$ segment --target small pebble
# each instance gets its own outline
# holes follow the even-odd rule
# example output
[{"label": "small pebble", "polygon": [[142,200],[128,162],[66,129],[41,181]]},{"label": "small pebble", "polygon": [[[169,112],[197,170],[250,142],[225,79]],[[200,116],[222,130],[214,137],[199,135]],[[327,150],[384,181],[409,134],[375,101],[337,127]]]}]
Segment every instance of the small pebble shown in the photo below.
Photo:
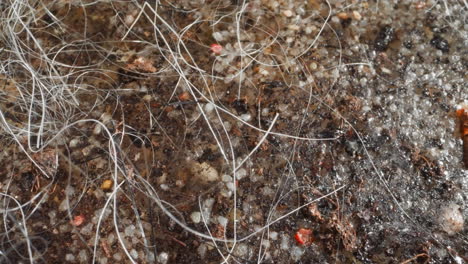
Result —
[{"label": "small pebble", "polygon": [[92,234],[93,232],[93,225],[94,224],[90,223],[81,228],[80,233],[87,236]]},{"label": "small pebble", "polygon": [[202,162],[204,163],[194,163],[191,169],[192,172],[196,177],[199,181],[200,180],[205,183],[210,182],[218,181],[219,177],[217,170],[206,162]]},{"label": "small pebble", "polygon": [[124,21],[127,26],[129,26],[134,22],[135,18],[133,15],[129,15],[125,16],[125,17]]},{"label": "small pebble", "polygon": [[449,235],[453,235],[463,230],[464,226],[464,218],[459,205],[458,205],[454,203],[450,203],[450,204],[441,208],[441,212],[440,212],[438,221],[441,226],[442,230],[446,232]]},{"label": "small pebble", "polygon": [[274,232],[270,232],[270,237],[272,240],[276,240],[278,237],[278,233],[273,231]]},{"label": "small pebble", "polygon": [[362,18],[361,14],[357,11],[353,11],[352,14],[354,19],[357,20],[361,20]]},{"label": "small pebble", "polygon": [[223,226],[226,226],[228,222],[228,219],[222,216],[218,216],[217,219],[218,223]]},{"label": "small pebble", "polygon": [[204,108],[205,112],[207,113],[211,113],[214,109],[214,105],[211,103],[207,103]]},{"label": "small pebble", "polygon": [[93,150],[94,146],[90,145],[86,147],[81,150],[82,153],[85,157],[90,155],[91,151]]},{"label": "small pebble", "polygon": [[80,251],[78,255],[78,258],[81,263],[86,263],[88,258],[88,256],[86,250],[85,251],[84,249]]},{"label": "small pebble", "polygon": [[340,23],[340,18],[336,16],[334,16],[331,18],[331,22],[336,23],[336,24]]},{"label": "small pebble", "polygon": [[153,252],[149,252],[147,255],[146,259],[148,263],[154,263],[155,261],[155,257]]},{"label": "small pebble", "polygon": [[287,17],[291,17],[293,14],[294,13],[290,10],[284,10],[283,13],[283,15]]},{"label": "small pebble", "polygon": [[228,182],[227,181],[226,186],[228,189],[228,190],[233,191],[235,190],[235,187],[233,183],[232,182]]},{"label": "small pebble", "polygon": [[241,119],[246,122],[250,121],[252,118],[252,116],[251,115],[247,113],[248,114],[244,114],[240,116]]},{"label": "small pebble", "polygon": [[67,210],[69,205],[67,201],[67,199],[63,199],[59,206],[59,211],[61,211],[62,212]]},{"label": "small pebble", "polygon": [[296,246],[294,246],[291,251],[290,253],[293,260],[296,262],[300,260],[305,251],[303,248]]},{"label": "small pebble", "polygon": [[136,229],[134,225],[131,225],[126,227],[124,233],[125,231],[125,235],[128,237],[130,237],[134,236],[135,230]]},{"label": "small pebble", "polygon": [[213,35],[213,38],[217,41],[223,41],[223,39],[224,39],[222,34],[219,32],[213,32],[212,37]]},{"label": "small pebble", "polygon": [[247,255],[249,251],[249,247],[246,244],[242,243],[240,243],[240,245],[239,243],[235,249],[235,252],[237,256],[242,257],[248,256]]},{"label": "small pebble", "polygon": [[102,130],[102,126],[100,124],[96,124],[93,130],[93,134],[98,135],[100,134]]},{"label": "small pebble", "polygon": [[190,216],[191,219],[193,223],[198,224],[201,220],[201,213],[197,211],[195,212],[193,212]]},{"label": "small pebble", "polygon": [[138,259],[138,253],[135,249],[131,249],[133,250],[130,250],[130,254],[131,256],[134,260]]},{"label": "small pebble", "polygon": [[158,262],[162,264],[166,264],[167,263],[169,258],[168,254],[169,253],[163,252],[159,254],[157,258]]},{"label": "small pebble", "polygon": [[236,179],[239,180],[241,180],[243,178],[247,175],[247,173],[246,169],[242,168],[241,168],[237,171],[236,175]]},{"label": "small pebble", "polygon": [[114,259],[118,261],[121,261],[122,259],[122,255],[119,253],[115,253],[113,256]]},{"label": "small pebble", "polygon": [[148,95],[143,96],[143,100],[147,102],[150,102],[152,100],[152,96],[150,94],[146,94]]},{"label": "small pebble", "polygon": [[295,31],[297,31],[301,28],[299,26],[295,24],[290,24],[292,25],[288,25],[288,29]]},{"label": "small pebble", "polygon": [[232,182],[232,177],[228,175],[224,174],[222,177],[222,181],[225,182]]},{"label": "small pebble", "polygon": [[69,146],[70,148],[74,148],[77,147],[80,142],[80,139],[79,138],[75,138],[73,139],[69,142]]},{"label": "small pebble", "polygon": [[269,71],[263,68],[260,68],[259,71],[260,74],[264,76],[268,76],[270,74]]},{"label": "small pebble", "polygon": [[109,122],[112,118],[112,116],[108,113],[103,113],[100,118],[103,123],[105,123]]},{"label": "small pebble", "polygon": [[207,250],[207,246],[205,244],[201,244],[197,249],[197,252],[202,259],[205,257]]},{"label": "small pebble", "polygon": [[66,254],[65,259],[67,262],[73,262],[75,260],[75,256],[72,254]]},{"label": "small pebble", "polygon": [[107,238],[107,242],[109,246],[113,245],[116,240],[114,233],[110,233]]},{"label": "small pebble", "polygon": [[281,242],[280,248],[283,250],[289,250],[289,240],[287,236],[285,235],[280,236],[282,237]]}]

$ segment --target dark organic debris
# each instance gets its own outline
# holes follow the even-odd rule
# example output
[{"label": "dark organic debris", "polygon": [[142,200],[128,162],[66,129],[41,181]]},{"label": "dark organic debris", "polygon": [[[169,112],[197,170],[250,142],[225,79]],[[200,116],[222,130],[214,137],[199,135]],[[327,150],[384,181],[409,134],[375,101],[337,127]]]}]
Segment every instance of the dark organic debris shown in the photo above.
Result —
[{"label": "dark organic debris", "polygon": [[385,51],[388,47],[390,43],[394,40],[394,35],[395,31],[391,26],[387,25],[383,27],[382,27],[377,36],[374,43],[374,46],[377,51]]},{"label": "dark organic debris", "polygon": [[460,134],[462,138],[463,142],[463,160],[465,167],[465,169],[468,169],[468,111],[464,109],[461,109],[457,111],[457,116],[459,117],[460,127]]},{"label": "dark organic debris", "polygon": [[449,45],[447,40],[439,36],[435,36],[435,37],[431,39],[430,44],[436,48],[437,49],[442,51],[446,53],[449,52]]},{"label": "dark organic debris", "polygon": [[248,105],[247,105],[245,100],[241,99],[240,99],[232,102],[232,106],[239,114],[243,114],[247,112],[248,110]]}]

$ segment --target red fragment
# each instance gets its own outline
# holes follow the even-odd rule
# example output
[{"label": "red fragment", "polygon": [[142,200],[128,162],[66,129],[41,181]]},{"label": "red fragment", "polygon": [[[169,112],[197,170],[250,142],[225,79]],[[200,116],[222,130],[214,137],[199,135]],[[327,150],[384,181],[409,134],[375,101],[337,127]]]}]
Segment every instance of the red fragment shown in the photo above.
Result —
[{"label": "red fragment", "polygon": [[310,245],[313,241],[312,230],[302,228],[298,230],[295,235],[295,238],[298,243],[302,245]]},{"label": "red fragment", "polygon": [[86,218],[82,215],[78,215],[76,216],[75,216],[73,220],[72,219],[71,224],[75,226],[79,226],[84,223],[85,219]]},{"label": "red fragment", "polygon": [[222,48],[222,46],[218,44],[211,44],[210,49],[213,53],[217,55],[221,54]]}]

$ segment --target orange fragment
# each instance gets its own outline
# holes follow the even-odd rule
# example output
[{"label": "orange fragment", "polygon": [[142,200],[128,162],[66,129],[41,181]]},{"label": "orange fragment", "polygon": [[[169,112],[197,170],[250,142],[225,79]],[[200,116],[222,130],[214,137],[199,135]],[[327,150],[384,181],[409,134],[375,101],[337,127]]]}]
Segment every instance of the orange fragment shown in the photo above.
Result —
[{"label": "orange fragment", "polygon": [[468,136],[468,110],[462,108],[458,110],[457,110],[456,114],[457,116],[460,120],[460,132],[462,137]]},{"label": "orange fragment", "polygon": [[345,20],[349,18],[349,15],[345,12],[340,12],[342,13],[338,13],[337,16],[339,18],[343,20]]},{"label": "orange fragment", "polygon": [[101,189],[105,191],[107,191],[111,189],[113,185],[113,181],[111,180],[105,180],[101,185]]},{"label": "orange fragment", "polygon": [[179,100],[184,101],[186,101],[190,99],[190,94],[188,92],[184,92],[182,93],[178,96]]}]

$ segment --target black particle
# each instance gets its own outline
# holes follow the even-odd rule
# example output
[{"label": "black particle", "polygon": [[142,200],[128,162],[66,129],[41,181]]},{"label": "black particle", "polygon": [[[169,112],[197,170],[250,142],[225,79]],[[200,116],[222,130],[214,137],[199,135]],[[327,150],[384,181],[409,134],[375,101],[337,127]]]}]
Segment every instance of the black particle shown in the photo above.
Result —
[{"label": "black particle", "polygon": [[248,107],[245,101],[245,100],[240,99],[242,100],[237,100],[233,101],[232,106],[239,114],[243,114],[247,112],[248,108]]},{"label": "black particle", "polygon": [[377,51],[385,51],[393,40],[395,31],[394,30],[391,26],[387,25],[387,26],[382,27],[377,36],[374,43],[374,46]]},{"label": "black particle", "polygon": [[343,28],[345,28],[349,26],[351,24],[352,20],[351,18],[349,18],[341,20],[341,24]]},{"label": "black particle", "polygon": [[408,40],[406,41],[402,44],[406,47],[404,48],[411,49],[413,48],[413,44],[412,41]]},{"label": "black particle", "polygon": [[285,86],[285,83],[281,81],[267,81],[269,82],[264,82],[261,84],[265,86],[265,88],[273,89],[274,88],[281,88]]},{"label": "black particle", "polygon": [[430,42],[431,45],[435,47],[435,48],[444,52],[448,52],[449,50],[449,46],[448,41],[443,38],[439,36],[435,36]]}]

